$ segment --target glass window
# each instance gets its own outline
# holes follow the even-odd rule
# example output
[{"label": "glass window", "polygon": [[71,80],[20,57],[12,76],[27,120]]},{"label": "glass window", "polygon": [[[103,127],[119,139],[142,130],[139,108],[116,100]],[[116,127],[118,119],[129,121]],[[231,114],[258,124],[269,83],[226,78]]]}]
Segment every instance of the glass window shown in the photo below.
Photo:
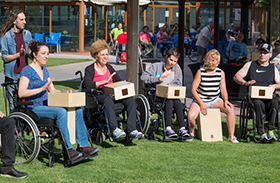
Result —
[{"label": "glass window", "polygon": [[172,13],[172,22],[173,26],[175,23],[179,23],[179,9],[177,8],[173,8]]},{"label": "glass window", "polygon": [[214,20],[214,8],[200,8],[200,20],[199,20],[201,24],[200,28],[202,28],[208,25],[210,21]]},{"label": "glass window", "polygon": [[[195,6],[196,5],[196,1],[193,1],[191,0],[190,3],[191,6]],[[187,3],[186,2],[186,4],[187,4]]]},{"label": "glass window", "polygon": [[149,31],[152,31],[152,7],[147,7],[147,18],[146,23],[147,21],[147,26],[149,27]]},{"label": "glass window", "polygon": [[35,32],[38,33],[44,33],[48,35],[49,33],[49,6],[40,6],[38,5],[30,6],[29,5],[24,7],[24,11],[26,16],[26,29],[30,31],[34,37]]},{"label": "glass window", "polygon": [[240,6],[240,1],[238,0],[227,0],[227,4],[228,6],[231,5],[236,6]]},{"label": "glass window", "polygon": [[169,32],[168,28],[170,27],[168,27],[169,19],[169,8],[155,8],[154,26],[154,28],[155,33],[156,33],[160,30],[158,29],[164,25],[167,25],[166,33],[167,32]]},{"label": "glass window", "polygon": [[59,6],[56,5],[52,7],[52,32],[60,32],[62,33],[61,42],[61,51],[73,51],[75,52],[79,50],[79,5]]},{"label": "glass window", "polygon": [[0,6],[0,17],[1,15],[0,21],[0,25],[2,25],[7,21],[7,17],[8,17],[10,12],[8,11],[10,11],[9,6]]},{"label": "glass window", "polygon": [[232,23],[240,29],[240,23],[241,13],[241,9],[239,8],[227,8],[226,11],[226,25],[225,29],[227,32],[229,28],[230,29]]},{"label": "glass window", "polygon": [[87,52],[91,49],[90,48],[91,44],[95,41],[94,38],[94,32],[95,34],[94,27],[95,29],[94,25],[95,23],[94,18],[95,14],[94,10],[94,6],[88,5],[86,5],[85,8],[85,19],[84,23],[85,29],[84,38],[85,36],[84,43],[84,51]]},{"label": "glass window", "polygon": [[142,29],[144,25],[144,9],[141,5],[141,7],[139,7],[139,31],[142,30]]},{"label": "glass window", "polygon": [[122,6],[113,6],[115,7],[110,7],[106,8],[108,9],[108,23],[107,28],[108,28],[107,32],[108,36],[107,37],[107,41],[110,42],[110,39],[109,34],[112,29],[116,27],[118,23],[122,23],[123,27],[125,26],[125,11]]},{"label": "glass window", "polygon": [[196,8],[195,7],[191,7],[190,10],[190,27],[187,29],[193,28],[191,27],[197,23],[196,20]]},{"label": "glass window", "polygon": [[[101,39],[105,40],[105,22],[106,24],[105,19],[106,21],[105,16],[105,10],[104,6],[97,6],[97,10],[96,27],[96,37],[97,39]],[[108,21],[109,23],[109,19],[108,17]],[[111,17],[110,20],[111,22]]]}]

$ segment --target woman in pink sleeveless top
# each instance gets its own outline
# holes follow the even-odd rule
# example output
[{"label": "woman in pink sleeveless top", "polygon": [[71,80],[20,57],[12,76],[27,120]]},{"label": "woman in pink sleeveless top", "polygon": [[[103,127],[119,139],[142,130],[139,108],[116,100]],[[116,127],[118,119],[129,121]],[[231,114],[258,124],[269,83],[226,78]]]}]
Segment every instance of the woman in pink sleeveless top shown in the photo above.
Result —
[{"label": "woman in pink sleeveless top", "polygon": [[[90,50],[91,55],[96,61],[90,65],[86,67],[85,72],[85,76],[84,80],[86,89],[94,89],[112,83],[117,82],[122,80],[111,65],[107,63],[109,56],[109,50],[110,48],[104,40],[98,40],[92,44]],[[136,106],[134,98],[130,97],[125,99],[119,100],[125,107],[127,110],[127,126],[126,133],[121,131],[118,127],[118,125],[114,108],[114,103],[115,101],[111,98],[105,95],[97,95],[97,99],[100,104],[105,104],[104,107],[107,114],[110,129],[113,139],[123,138],[127,135],[130,140],[141,137],[142,133],[137,131],[136,126]]]}]

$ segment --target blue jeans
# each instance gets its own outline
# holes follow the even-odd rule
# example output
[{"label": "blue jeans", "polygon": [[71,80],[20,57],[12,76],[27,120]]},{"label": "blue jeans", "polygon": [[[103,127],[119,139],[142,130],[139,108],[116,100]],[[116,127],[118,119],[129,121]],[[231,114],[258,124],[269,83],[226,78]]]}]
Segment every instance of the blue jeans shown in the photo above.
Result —
[{"label": "blue jeans", "polygon": [[162,52],[162,56],[165,56],[164,50],[166,50],[166,53],[171,47],[172,49],[172,44],[170,43],[163,42],[162,44],[161,42],[159,43],[161,54]]},{"label": "blue jeans", "polygon": [[[70,142],[70,137],[67,124],[68,121],[67,116],[67,111],[65,108],[59,107],[41,106],[37,106],[32,109],[39,117],[43,117],[50,118],[56,121],[57,126],[61,129],[63,137],[66,143],[68,149],[72,149],[72,145]],[[88,141],[87,132],[83,118],[83,112],[81,108],[76,108],[75,124],[76,128],[76,141],[79,145],[81,147],[87,147],[88,145]]]}]

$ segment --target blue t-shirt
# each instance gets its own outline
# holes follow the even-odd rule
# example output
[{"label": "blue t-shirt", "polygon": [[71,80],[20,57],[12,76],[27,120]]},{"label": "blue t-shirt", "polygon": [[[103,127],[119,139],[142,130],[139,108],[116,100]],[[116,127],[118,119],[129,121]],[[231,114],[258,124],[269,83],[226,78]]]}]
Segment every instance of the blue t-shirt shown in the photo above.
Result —
[{"label": "blue t-shirt", "polygon": [[247,47],[245,43],[243,41],[242,43],[238,43],[235,41],[231,41],[228,46],[227,49],[230,53],[230,56],[234,59],[235,59],[240,56],[247,55]]},{"label": "blue t-shirt", "polygon": [[[24,67],[21,72],[19,77],[23,76],[27,77],[29,80],[28,88],[26,89],[34,89],[41,88],[48,82],[49,74],[48,70],[44,67],[42,67],[43,73],[43,81],[37,73],[29,64],[28,66]],[[25,98],[26,101],[33,101],[37,102],[33,105],[28,106],[29,108],[33,108],[37,106],[43,105],[47,106],[48,92],[49,91],[45,90],[35,95]]]}]

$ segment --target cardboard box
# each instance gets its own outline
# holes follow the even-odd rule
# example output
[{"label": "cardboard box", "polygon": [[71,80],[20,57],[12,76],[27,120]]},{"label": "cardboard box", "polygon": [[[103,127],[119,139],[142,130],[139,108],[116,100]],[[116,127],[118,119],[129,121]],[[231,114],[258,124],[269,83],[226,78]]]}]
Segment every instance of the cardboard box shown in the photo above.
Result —
[{"label": "cardboard box", "polygon": [[254,61],[259,60],[259,52],[252,52],[252,61]]},{"label": "cardboard box", "polygon": [[156,96],[164,98],[173,99],[178,99],[185,98],[186,92],[186,88],[185,86],[171,85],[157,84],[156,87]]},{"label": "cardboard box", "polygon": [[85,98],[85,92],[77,92],[75,93],[48,93],[48,106],[63,107],[78,107],[85,106],[86,101]]},{"label": "cardboard box", "polygon": [[107,96],[113,96],[111,97],[115,100],[120,100],[126,98],[135,96],[135,90],[134,83],[127,82],[121,81],[119,82],[117,82],[110,84],[104,86],[104,91]]},{"label": "cardboard box", "polygon": [[272,99],[273,97],[273,89],[272,87],[256,86],[249,86],[249,96],[252,98],[268,99]]},{"label": "cardboard box", "polygon": [[220,109],[207,109],[207,115],[204,115],[200,112],[198,120],[198,134],[201,141],[213,142],[216,141],[223,141],[222,130],[221,122],[221,118]]}]

